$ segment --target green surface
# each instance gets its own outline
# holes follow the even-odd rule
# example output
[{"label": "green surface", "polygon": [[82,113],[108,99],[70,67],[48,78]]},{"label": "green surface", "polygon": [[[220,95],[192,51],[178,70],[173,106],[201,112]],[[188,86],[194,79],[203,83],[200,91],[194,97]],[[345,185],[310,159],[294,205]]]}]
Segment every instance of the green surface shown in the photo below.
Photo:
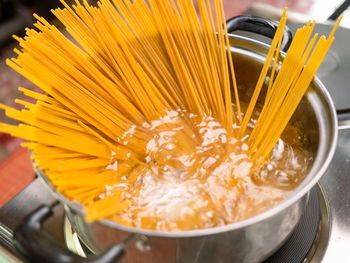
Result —
[{"label": "green surface", "polygon": [[13,261],[5,256],[5,255],[0,254],[0,262],[3,263],[14,263],[14,261]]}]

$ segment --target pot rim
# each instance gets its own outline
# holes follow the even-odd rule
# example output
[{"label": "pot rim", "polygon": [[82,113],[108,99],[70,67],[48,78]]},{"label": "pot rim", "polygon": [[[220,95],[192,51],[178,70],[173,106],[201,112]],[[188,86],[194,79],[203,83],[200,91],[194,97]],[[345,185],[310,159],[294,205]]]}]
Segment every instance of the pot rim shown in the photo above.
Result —
[{"label": "pot rim", "polygon": [[[334,155],[338,138],[338,127],[337,116],[334,104],[329,93],[317,76],[315,76],[313,82],[329,107],[330,119],[331,127],[328,128],[331,135],[331,141],[328,145],[328,154],[324,160],[319,160],[317,155],[314,163],[322,161],[322,163],[318,169],[313,165],[306,178],[312,176],[312,179],[305,185],[302,183],[283,200],[276,205],[256,215],[241,221],[226,225],[203,229],[176,231],[159,231],[126,226],[108,219],[103,219],[96,221],[110,227],[131,233],[152,236],[174,238],[185,238],[212,235],[239,229],[255,224],[273,217],[299,200],[310,191],[313,186],[317,183],[328,167]],[[54,187],[41,170],[35,165],[34,161],[32,161],[36,172],[50,191],[56,198],[73,212],[84,216],[83,206],[80,203],[69,200],[61,194],[56,191]],[[237,39],[269,49],[269,45],[265,43],[242,36],[232,34],[228,34],[231,39]],[[285,56],[285,53],[281,51],[282,55]]]}]

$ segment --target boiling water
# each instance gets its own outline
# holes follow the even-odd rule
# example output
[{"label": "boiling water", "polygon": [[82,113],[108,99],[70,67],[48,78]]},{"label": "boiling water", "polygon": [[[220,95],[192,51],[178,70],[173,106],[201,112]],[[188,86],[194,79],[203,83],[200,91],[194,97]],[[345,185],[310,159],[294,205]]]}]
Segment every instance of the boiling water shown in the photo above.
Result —
[{"label": "boiling water", "polygon": [[[128,184],[128,175],[124,177],[125,183],[113,186],[113,188],[121,187],[124,192],[123,198],[129,202],[129,209],[116,215],[124,222],[135,227],[160,230],[184,230],[206,228],[233,223],[245,219],[261,212],[273,206],[282,200],[296,188],[306,175],[310,158],[307,152],[303,148],[304,139],[297,128],[289,126],[274,148],[269,159],[261,165],[257,165],[248,155],[249,148],[246,142],[248,136],[238,140],[235,136],[238,127],[229,132],[217,121],[212,116],[201,119],[197,116],[181,111],[170,111],[166,116],[159,120],[144,124],[142,128],[152,135],[147,143],[145,161],[147,165],[134,167],[133,174],[137,173],[137,180],[132,184]],[[253,118],[249,126],[253,127],[255,122]]]}]

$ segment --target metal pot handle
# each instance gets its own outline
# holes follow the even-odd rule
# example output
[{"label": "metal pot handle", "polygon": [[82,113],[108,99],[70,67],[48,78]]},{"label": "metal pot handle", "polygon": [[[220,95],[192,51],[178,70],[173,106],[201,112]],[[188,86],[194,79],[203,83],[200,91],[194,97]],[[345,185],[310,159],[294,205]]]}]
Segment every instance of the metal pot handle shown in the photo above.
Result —
[{"label": "metal pot handle", "polygon": [[[237,16],[227,20],[227,32],[231,33],[238,30],[250,32],[259,34],[267,37],[273,39],[278,26],[278,22],[265,18],[254,16],[243,15],[241,16]],[[285,52],[288,50],[292,41],[293,37],[291,30],[286,26],[285,29],[281,45],[281,50]]]},{"label": "metal pot handle", "polygon": [[121,257],[124,252],[125,244],[123,243],[118,244],[111,247],[101,255],[93,256],[86,258],[81,257],[68,250],[68,249],[56,242],[53,238],[43,231],[41,227],[46,219],[48,219],[53,213],[52,206],[42,205],[28,216],[26,218],[22,224],[14,231],[15,247],[21,252],[23,256],[31,262],[44,263],[109,263],[116,262]]},{"label": "metal pot handle", "polygon": [[344,109],[346,110],[337,110],[338,124],[338,129],[341,130],[346,129],[350,129],[350,110],[348,109]]}]

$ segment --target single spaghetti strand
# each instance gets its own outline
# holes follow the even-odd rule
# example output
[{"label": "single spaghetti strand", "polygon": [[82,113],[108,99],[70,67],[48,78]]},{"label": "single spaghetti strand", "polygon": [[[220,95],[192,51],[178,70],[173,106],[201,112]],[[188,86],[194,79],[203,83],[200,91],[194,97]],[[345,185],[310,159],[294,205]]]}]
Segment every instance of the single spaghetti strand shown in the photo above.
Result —
[{"label": "single spaghetti strand", "polygon": [[[227,53],[229,64],[230,74],[234,93],[237,112],[239,124],[241,124],[242,120],[240,103],[239,98],[238,90],[235,73],[234,71],[234,67],[232,59],[232,55],[229,41],[226,23],[224,22],[223,24]],[[229,89],[226,93],[226,110],[227,126],[230,130],[233,124],[233,121],[235,121],[235,115],[233,114],[232,103],[231,92]],[[221,12],[223,19],[223,21],[226,21],[223,6],[222,0],[220,0]]]}]

